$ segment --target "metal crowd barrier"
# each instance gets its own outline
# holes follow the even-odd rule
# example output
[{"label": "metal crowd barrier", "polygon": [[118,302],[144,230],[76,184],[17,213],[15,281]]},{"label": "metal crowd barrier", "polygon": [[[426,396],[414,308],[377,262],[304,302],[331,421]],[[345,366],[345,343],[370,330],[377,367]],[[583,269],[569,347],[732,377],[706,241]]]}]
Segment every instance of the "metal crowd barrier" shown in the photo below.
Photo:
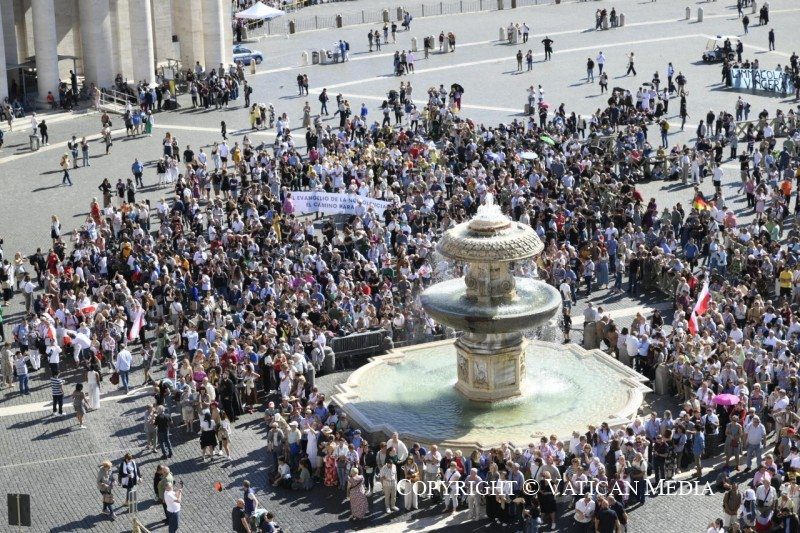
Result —
[{"label": "metal crowd barrier", "polygon": [[345,366],[350,364],[353,358],[376,355],[380,353],[382,344],[386,334],[385,330],[381,329],[379,330],[353,334],[343,337],[336,337],[330,341],[330,345],[336,356],[337,365]]}]

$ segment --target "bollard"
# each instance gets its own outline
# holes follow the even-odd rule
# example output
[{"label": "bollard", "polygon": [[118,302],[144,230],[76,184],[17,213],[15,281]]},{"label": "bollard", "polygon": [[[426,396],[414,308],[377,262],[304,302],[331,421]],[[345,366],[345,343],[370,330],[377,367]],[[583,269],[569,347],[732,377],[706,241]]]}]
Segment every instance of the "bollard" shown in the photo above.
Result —
[{"label": "bollard", "polygon": [[383,22],[386,23],[390,22],[389,21],[389,13],[388,9],[384,9],[382,13]]},{"label": "bollard", "polygon": [[404,8],[402,7],[397,7],[397,21],[401,21],[403,20]]},{"label": "bollard", "polygon": [[507,36],[505,28],[501,27],[499,29],[499,41],[501,41],[502,42],[507,40]]},{"label": "bollard", "polygon": [[598,337],[597,339],[596,322],[594,321],[588,321],[584,323],[583,348],[590,349],[598,348],[600,344]]},{"label": "bollard", "polygon": [[517,0],[511,0],[511,7],[512,9],[516,9],[517,7]]},{"label": "bollard", "polygon": [[605,30],[609,30],[610,26],[609,20],[608,18],[604,18],[602,21],[602,29]]},{"label": "bollard", "polygon": [[411,47],[413,52],[417,52],[418,50],[418,42],[416,37],[412,37],[411,42]]},{"label": "bollard", "polygon": [[751,13],[755,14],[756,12],[757,14],[758,7],[757,9],[757,4],[754,0],[751,5]]},{"label": "bollard", "polygon": [[656,371],[655,388],[656,394],[665,395],[669,393],[669,372],[663,363],[657,366]]},{"label": "bollard", "polygon": [[690,20],[691,16],[691,7],[687,6],[685,9],[685,20]]},{"label": "bollard", "polygon": [[343,26],[343,18],[341,14],[337,14],[335,19],[336,23],[336,28],[342,28]]},{"label": "bollard", "polygon": [[308,66],[309,62],[309,55],[307,51],[303,51],[301,55],[301,57],[300,66],[304,66],[302,67]]},{"label": "bollard", "polygon": [[290,20],[289,23],[289,34],[294,34],[296,30],[296,24],[294,20]]},{"label": "bollard", "polygon": [[504,10],[504,0],[497,0],[497,5],[498,5],[497,9],[500,10]]},{"label": "bollard", "polygon": [[319,54],[319,58],[320,64],[326,64],[328,63],[327,50],[324,49],[320,49]]},{"label": "bollard", "polygon": [[699,7],[697,11],[697,22],[701,22],[703,21],[704,11],[702,7]]},{"label": "bollard", "polygon": [[250,63],[250,73],[255,75],[257,66],[255,60],[251,60]]},{"label": "bollard", "polygon": [[624,13],[620,13],[619,18],[618,27],[623,27],[625,24],[625,15]]}]

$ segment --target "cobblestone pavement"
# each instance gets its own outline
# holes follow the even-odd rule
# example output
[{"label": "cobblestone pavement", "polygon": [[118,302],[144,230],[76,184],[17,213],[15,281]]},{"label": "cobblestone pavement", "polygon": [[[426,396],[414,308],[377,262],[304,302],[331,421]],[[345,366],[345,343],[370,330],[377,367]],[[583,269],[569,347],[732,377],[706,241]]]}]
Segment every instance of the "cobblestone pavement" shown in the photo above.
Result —
[{"label": "cobblestone pavement", "polygon": [[[288,38],[268,38],[253,46],[267,51],[267,60],[251,80],[255,88],[253,101],[271,102],[298,125],[305,98],[296,98],[294,79],[299,72],[308,72],[313,89],[329,86],[332,96],[341,91],[356,107],[367,101],[372,118],[385,92],[400,82],[389,74],[393,50],[410,48],[410,38],[454,30],[460,42],[454,55],[434,54],[427,61],[418,56],[417,73],[411,77],[418,99],[427,87],[457,81],[466,87],[464,116],[491,124],[520,118],[521,103],[528,85],[543,83],[549,101],[586,114],[600,106],[596,86],[582,82],[585,58],[605,49],[612,75],[611,85],[632,88],[671,61],[690,78],[689,122],[700,119],[708,109],[731,109],[737,94],[718,89],[718,69],[697,62],[707,35],[739,33],[741,28],[730,2],[703,3],[707,20],[699,24],[681,21],[684,6],[675,2],[640,3],[634,0],[618,0],[614,5],[627,15],[627,27],[605,32],[588,31],[597,3],[565,4],[477,14],[415,19],[411,32],[398,33],[398,43],[370,55],[365,49],[366,26],[299,34]],[[112,391],[105,394],[101,409],[87,415],[88,430],[77,430],[69,407],[65,417],[49,417],[49,393],[42,373],[32,379],[33,395],[23,398],[13,392],[0,390],[0,486],[7,492],[32,494],[34,531],[127,531],[130,526],[124,511],[115,524],[99,517],[100,499],[94,484],[97,464],[106,457],[116,462],[125,451],[142,451],[141,422],[148,395],[141,389],[124,396]],[[102,178],[128,178],[134,156],[146,162],[145,187],[138,196],[154,201],[170,192],[155,187],[154,161],[160,154],[160,138],[167,130],[177,135],[181,145],[206,146],[219,138],[219,121],[226,120],[231,139],[240,142],[245,132],[258,142],[272,142],[273,132],[248,132],[245,112],[240,107],[216,111],[184,109],[158,115],[153,137],[126,138],[118,130],[110,156],[95,141],[91,142],[91,166],[71,172],[75,187],[61,187],[57,162],[70,135],[94,137],[100,129],[97,113],[49,116],[51,144],[32,154],[28,149],[27,124],[17,124],[0,153],[0,232],[7,257],[19,250],[27,255],[49,244],[49,214],[59,215],[66,230],[81,225]],[[274,511],[286,531],[343,531],[353,527],[340,494],[320,486],[309,494],[277,493],[265,488],[262,426],[258,415],[249,415],[237,422],[233,442],[234,461],[200,464],[197,436],[175,430],[176,453],[169,465],[186,486],[182,531],[228,531],[231,507],[244,478],[253,481],[263,505]],[[629,531],[677,533],[700,531],[721,512],[721,495],[659,497],[632,511]],[[778,52],[766,53],[766,29],[756,26],[745,39],[746,51],[764,64],[785,63],[793,48],[800,48],[792,23],[800,9],[792,0],[771,1]],[[497,30],[511,21],[528,21],[534,34],[530,46],[538,53],[538,41],[547,33],[556,41],[554,61],[545,63],[537,56],[533,74],[514,75],[512,58],[517,48],[497,43]],[[502,531],[483,522],[452,524],[435,520],[438,511],[424,506],[422,511],[386,518],[380,513],[355,527],[394,531],[439,527],[444,531]],[[624,325],[637,313],[665,306],[662,295],[614,295],[599,290],[591,299],[612,313],[617,322]],[[297,68],[300,51],[327,47],[340,38],[351,41],[352,61],[344,64]],[[138,457],[145,477],[140,488],[139,518],[151,529],[160,530],[161,508],[151,500],[150,480],[160,456],[152,454]],[[641,186],[643,196],[657,198],[660,206],[691,202],[692,190],[675,184],[649,183]],[[727,166],[724,191],[739,216],[748,216],[735,193],[734,167]],[[639,79],[616,79],[629,49],[637,51]],[[755,110],[787,107],[788,100],[747,94]],[[329,391],[348,376],[345,372],[319,378],[321,389]],[[586,301],[583,295],[575,309],[575,341],[580,342],[580,316]],[[20,297],[5,312],[11,324],[20,316]],[[670,398],[647,398],[657,410],[672,406]],[[686,142],[693,127],[684,134],[672,129],[671,142]],[[84,378],[68,370],[68,390]],[[569,514],[559,525],[559,531],[570,531]],[[0,524],[7,524],[6,506],[0,506]],[[223,491],[217,494],[211,485],[222,481]],[[141,384],[141,372],[133,373],[132,382]],[[316,111],[316,94],[307,97]],[[712,192],[708,181],[701,189]]]}]

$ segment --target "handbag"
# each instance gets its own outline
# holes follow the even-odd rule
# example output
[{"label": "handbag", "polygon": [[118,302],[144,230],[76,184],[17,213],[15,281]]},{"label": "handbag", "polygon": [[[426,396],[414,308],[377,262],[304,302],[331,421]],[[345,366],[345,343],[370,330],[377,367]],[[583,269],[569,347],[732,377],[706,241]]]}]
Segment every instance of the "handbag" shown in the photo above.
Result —
[{"label": "handbag", "polygon": [[110,377],[110,383],[114,385],[118,385],[120,380],[118,372],[114,371]]}]

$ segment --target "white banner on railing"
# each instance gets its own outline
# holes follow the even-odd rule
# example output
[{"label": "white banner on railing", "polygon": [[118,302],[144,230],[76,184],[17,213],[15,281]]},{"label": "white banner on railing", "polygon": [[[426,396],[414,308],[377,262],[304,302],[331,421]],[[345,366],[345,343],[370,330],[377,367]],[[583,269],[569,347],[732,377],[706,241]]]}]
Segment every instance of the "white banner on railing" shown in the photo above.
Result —
[{"label": "white banner on railing", "polygon": [[794,87],[792,75],[780,70],[738,69],[731,69],[732,88],[741,89],[758,90],[770,92],[787,94],[794,91]]},{"label": "white banner on railing", "polygon": [[376,214],[382,215],[385,209],[389,206],[391,202],[374,199],[353,194],[301,191],[293,191],[291,194],[296,213],[346,214],[355,214],[359,201],[367,209],[371,206]]}]

